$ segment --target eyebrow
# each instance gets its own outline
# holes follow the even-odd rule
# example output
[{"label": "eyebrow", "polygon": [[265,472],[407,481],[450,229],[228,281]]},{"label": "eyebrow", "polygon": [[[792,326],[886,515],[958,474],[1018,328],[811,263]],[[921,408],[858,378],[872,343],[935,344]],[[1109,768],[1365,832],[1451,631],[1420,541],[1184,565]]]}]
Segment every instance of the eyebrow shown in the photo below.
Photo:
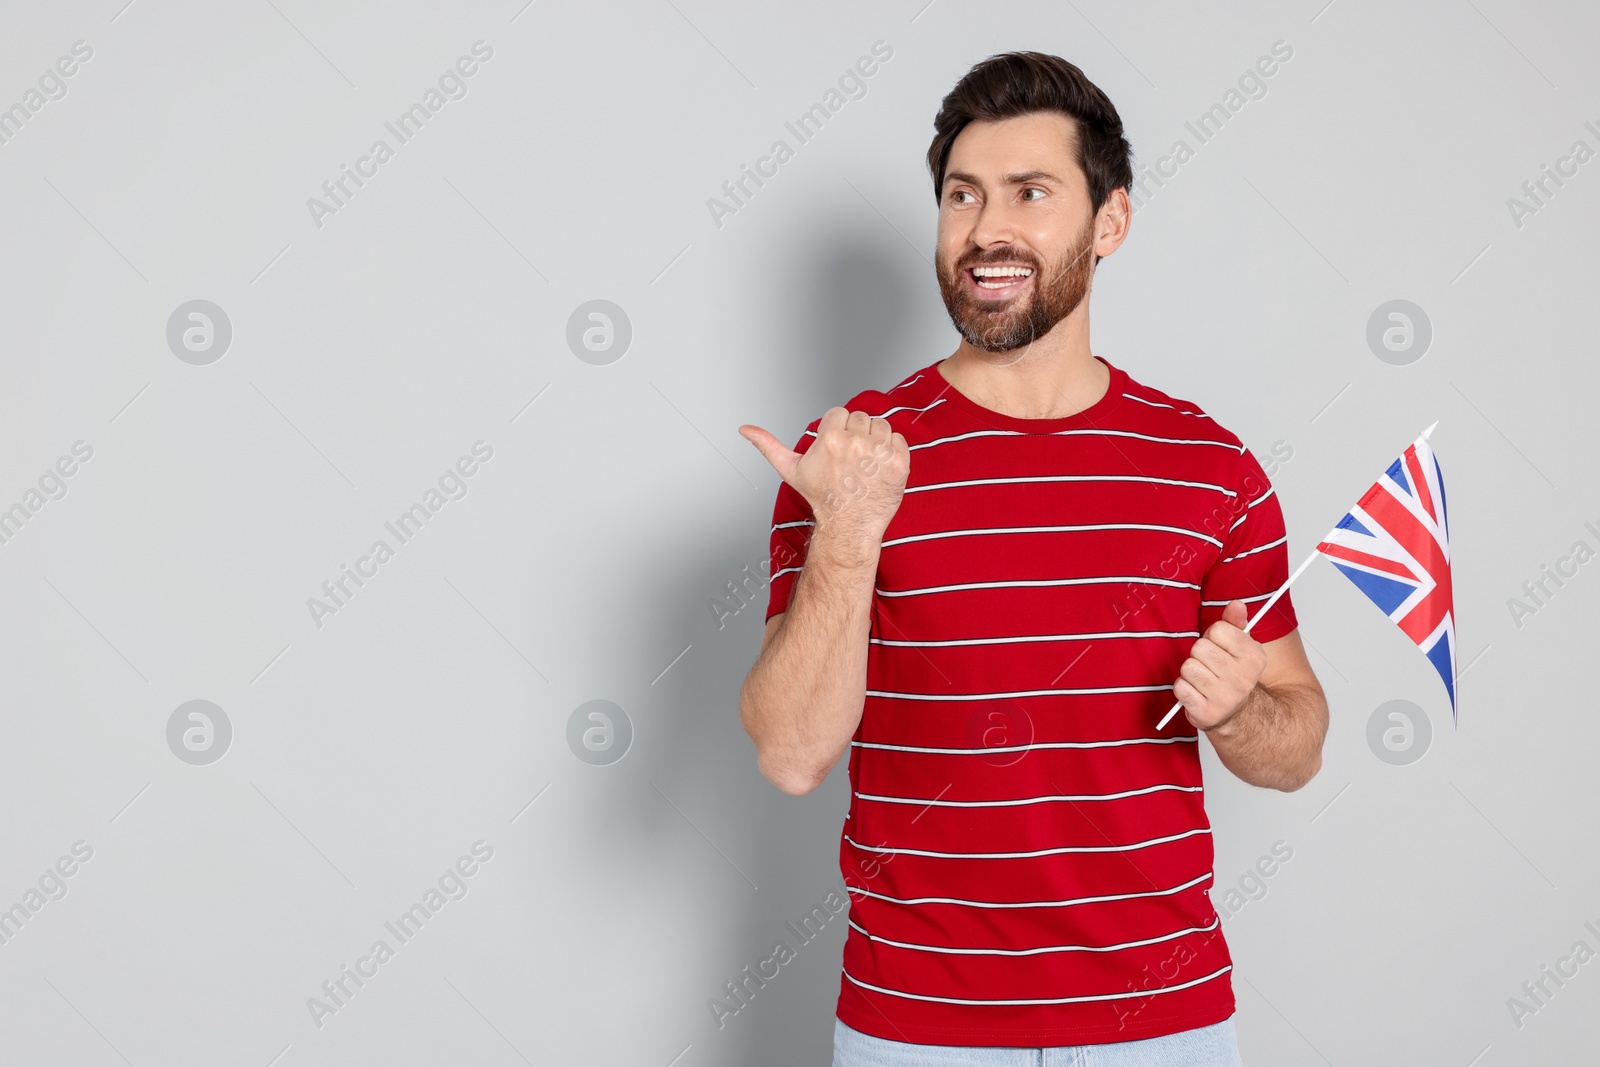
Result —
[{"label": "eyebrow", "polygon": [[[1061,179],[1051,173],[1040,170],[1029,171],[1004,175],[1001,180],[1001,184],[1012,185],[1020,184],[1032,181],[1045,180],[1061,184]],[[945,179],[946,186],[953,181],[982,186],[983,183],[975,176],[964,172],[947,172]]]}]

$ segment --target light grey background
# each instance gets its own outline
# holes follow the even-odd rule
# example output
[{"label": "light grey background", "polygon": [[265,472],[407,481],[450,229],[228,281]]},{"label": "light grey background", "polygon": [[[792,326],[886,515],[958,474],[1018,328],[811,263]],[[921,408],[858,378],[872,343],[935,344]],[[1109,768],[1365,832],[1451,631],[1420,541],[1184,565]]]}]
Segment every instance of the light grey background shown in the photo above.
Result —
[{"label": "light grey background", "polygon": [[[0,150],[1,508],[13,505],[80,439],[94,454],[0,549],[5,743],[0,749],[0,907],[10,907],[78,840],[94,853],[0,950],[0,1061],[96,1065],[583,1064],[689,1067],[826,1064],[844,924],[839,918],[720,1030],[706,1004],[836,884],[845,767],[806,798],[786,798],[760,777],[735,702],[761,636],[765,589],[719,629],[710,602],[764,558],[776,477],[734,428],[752,420],[790,441],[825,408],[950,353],[956,343],[931,275],[935,208],[923,160],[938,100],[977,59],[1013,48],[1048,50],[1078,62],[1114,99],[1146,166],[1183,138],[1198,151],[1139,208],[1128,243],[1098,268],[1093,347],[1141,380],[1205,407],[1263,458],[1280,442],[1294,454],[1275,469],[1295,565],[1419,430],[1432,421],[1451,503],[1461,677],[1459,729],[1431,666],[1326,560],[1312,565],[1292,593],[1333,713],[1323,772],[1294,795],[1246,788],[1204,751],[1220,894],[1281,840],[1294,855],[1227,924],[1247,1064],[1571,1064],[1594,1056],[1600,962],[1589,962],[1519,1027],[1506,1001],[1600,925],[1593,657],[1600,563],[1590,561],[1519,625],[1507,602],[1580,540],[1600,549],[1593,414],[1600,161],[1588,162],[1519,227],[1506,201],[1581,140],[1600,149],[1600,17],[1592,5],[1476,0],[1209,5],[907,2],[770,6],[689,1],[416,4],[112,0],[6,9],[0,44],[0,106],[10,106],[79,39],[94,53]],[[494,55],[338,212],[316,225],[306,204],[479,39]],[[480,439],[494,455],[336,614],[315,625],[307,604]],[[494,856],[320,1028],[306,1002],[359,955],[480,839]],[[1366,346],[1368,315],[1395,298],[1425,309],[1434,339],[1420,362],[1391,366]],[[1396,698],[1424,708],[1434,735],[1424,759],[1395,767],[1367,747],[1368,716]],[[224,308],[234,336],[221,360],[193,366],[167,348],[168,316],[195,298]],[[634,733],[624,759],[592,766],[567,746],[568,716],[591,699],[622,707]],[[569,315],[596,298],[626,310],[632,345],[609,366],[580,361],[565,343]],[[233,727],[223,758],[193,766],[167,747],[168,717],[188,700],[214,701]],[[784,129],[880,39],[894,54],[805,145]],[[1294,54],[1206,145],[1185,129],[1280,39]],[[720,227],[706,202],[782,137],[796,154]]]}]

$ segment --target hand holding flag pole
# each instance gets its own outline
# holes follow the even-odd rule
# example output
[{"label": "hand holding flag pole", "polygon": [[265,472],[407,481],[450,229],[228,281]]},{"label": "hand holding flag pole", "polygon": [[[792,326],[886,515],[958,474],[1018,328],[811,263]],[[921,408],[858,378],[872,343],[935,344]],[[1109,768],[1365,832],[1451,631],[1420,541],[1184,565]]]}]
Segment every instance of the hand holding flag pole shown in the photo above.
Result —
[{"label": "hand holding flag pole", "polygon": [[[1318,555],[1325,555],[1422,650],[1443,679],[1451,700],[1453,719],[1456,711],[1456,656],[1447,513],[1441,468],[1427,441],[1437,421],[1420,434],[1277,591],[1272,594],[1242,629],[1247,634]],[[1163,728],[1183,705],[1179,700],[1159,722],[1156,729]]]},{"label": "hand holding flag pole", "polygon": [[[1297,578],[1304,572],[1320,553],[1314,550],[1281,587],[1272,594],[1243,628],[1242,633],[1248,633]],[[1157,730],[1163,729],[1182,706],[1182,702],[1178,700],[1158,723]]]}]

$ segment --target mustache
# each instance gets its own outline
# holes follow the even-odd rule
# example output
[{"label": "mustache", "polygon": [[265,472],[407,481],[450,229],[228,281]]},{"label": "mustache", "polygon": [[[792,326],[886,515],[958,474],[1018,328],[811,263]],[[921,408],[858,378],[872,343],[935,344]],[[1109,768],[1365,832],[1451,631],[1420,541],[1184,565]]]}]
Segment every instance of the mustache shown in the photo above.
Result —
[{"label": "mustache", "polygon": [[975,267],[989,265],[1011,263],[1021,264],[1032,268],[1036,274],[1040,272],[1040,264],[1037,256],[1020,250],[1000,249],[975,253],[962,258],[953,268],[957,273]]},{"label": "mustache", "polygon": [[[1024,250],[1004,248],[976,252],[962,258],[950,267],[951,277],[958,276],[963,272],[974,267],[999,264],[1020,264],[1031,268],[1036,276],[1041,278],[1047,273],[1038,256]],[[1059,276],[1070,272],[1093,253],[1094,243],[1092,229],[1084,235],[1085,239],[1070,259],[1060,265],[1054,275]]]}]

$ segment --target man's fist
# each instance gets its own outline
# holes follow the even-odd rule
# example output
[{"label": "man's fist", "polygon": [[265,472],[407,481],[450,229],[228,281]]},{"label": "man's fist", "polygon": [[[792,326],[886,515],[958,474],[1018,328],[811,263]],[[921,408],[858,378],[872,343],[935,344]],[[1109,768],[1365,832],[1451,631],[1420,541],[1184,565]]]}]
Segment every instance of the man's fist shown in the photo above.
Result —
[{"label": "man's fist", "polygon": [[1233,600],[1227,604],[1220,620],[1213,623],[1195,643],[1174,684],[1174,695],[1183,705],[1187,716],[1197,729],[1208,731],[1224,724],[1240,711],[1262,676],[1268,659],[1264,647],[1243,630],[1249,614],[1243,601]]},{"label": "man's fist", "polygon": [[816,439],[803,454],[791,450],[763,428],[745,424],[738,431],[758,449],[788,485],[800,493],[812,507],[818,533],[827,526],[850,536],[879,539],[898,509],[909,472],[909,449],[904,436],[892,430],[887,420],[837,406],[827,410],[819,420]]}]

